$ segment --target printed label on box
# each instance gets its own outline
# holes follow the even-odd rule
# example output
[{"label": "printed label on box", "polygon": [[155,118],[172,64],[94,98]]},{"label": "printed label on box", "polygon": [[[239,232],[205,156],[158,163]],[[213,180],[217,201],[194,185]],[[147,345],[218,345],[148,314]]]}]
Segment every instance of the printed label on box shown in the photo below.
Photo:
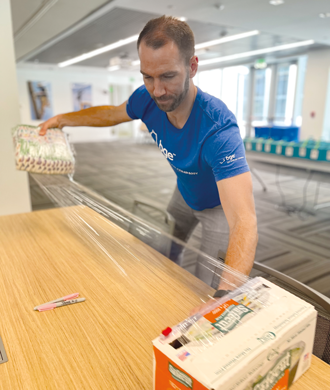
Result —
[{"label": "printed label on box", "polygon": [[312,151],[311,149],[310,158],[313,159],[317,160],[319,156],[319,150],[315,149],[313,149]]},{"label": "printed label on box", "polygon": [[211,310],[202,312],[193,325],[187,320],[180,324],[165,340],[163,334],[154,341],[154,390],[287,390],[310,366],[316,323],[316,311],[312,306],[263,278],[259,277],[248,282],[242,287],[234,291],[222,301],[213,305]]},{"label": "printed label on box", "polygon": [[326,156],[326,160],[330,161],[330,150],[328,150]]},{"label": "printed label on box", "polygon": [[299,156],[302,157],[306,157],[306,148],[299,148]]},{"label": "printed label on box", "polygon": [[271,150],[271,145],[269,144],[265,144],[264,150],[266,151],[264,152],[270,152]]},{"label": "printed label on box", "polygon": [[293,147],[286,147],[285,154],[285,155],[290,157],[293,156],[293,151],[294,151]]},{"label": "printed label on box", "polygon": [[246,150],[251,150],[252,149],[252,145],[249,141],[247,144],[246,142]]},{"label": "printed label on box", "polygon": [[262,151],[262,144],[261,143],[257,143],[256,148],[257,151]]},{"label": "printed label on box", "polygon": [[200,382],[193,378],[184,370],[177,365],[170,359],[160,351],[154,347],[154,355],[156,363],[155,368],[155,390],[189,390],[187,389],[195,390],[209,390],[204,386]]},{"label": "printed label on box", "polygon": [[218,329],[221,333],[226,334],[237,326],[245,315],[246,315],[253,312],[252,310],[248,308],[243,305],[239,304],[240,305],[233,305],[229,306],[225,313],[221,315],[217,318],[215,323],[213,323],[213,326]]},{"label": "printed label on box", "polygon": [[193,381],[191,377],[179,369],[174,366],[169,362],[168,365],[168,370],[170,373],[172,377],[172,378],[181,383],[186,387],[192,389],[193,387]]},{"label": "printed label on box", "polygon": [[288,389],[294,381],[300,360],[305,348],[305,343],[301,341],[289,348],[282,352],[276,360],[272,365],[270,369],[268,368],[265,374],[259,374],[256,379],[251,385],[251,389],[256,390]]},{"label": "printed label on box", "polygon": [[277,145],[276,148],[276,154],[281,154],[282,152],[282,146],[281,145]]}]

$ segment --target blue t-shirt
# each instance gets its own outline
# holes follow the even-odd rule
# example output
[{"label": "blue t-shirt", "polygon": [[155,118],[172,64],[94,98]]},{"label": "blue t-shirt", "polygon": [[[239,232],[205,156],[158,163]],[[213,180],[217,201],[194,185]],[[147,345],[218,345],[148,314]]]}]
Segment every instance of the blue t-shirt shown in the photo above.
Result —
[{"label": "blue t-shirt", "polygon": [[159,148],[170,164],[177,176],[177,182],[178,188],[187,204],[193,209],[200,210],[207,208],[212,208],[220,204],[219,194],[216,182],[249,171],[245,156],[245,151],[235,117],[222,101],[198,89],[197,95],[190,115],[183,128],[179,129],[172,125],[168,119],[166,113],[159,109],[144,86],[140,86],[129,98],[126,109],[129,116],[133,119],[140,119],[144,122]]}]

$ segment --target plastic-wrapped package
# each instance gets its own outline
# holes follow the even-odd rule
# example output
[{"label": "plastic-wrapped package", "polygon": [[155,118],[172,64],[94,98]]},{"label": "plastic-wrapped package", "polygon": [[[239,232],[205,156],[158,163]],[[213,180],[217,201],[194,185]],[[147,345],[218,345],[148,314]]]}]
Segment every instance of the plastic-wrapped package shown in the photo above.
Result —
[{"label": "plastic-wrapped package", "polygon": [[271,303],[276,298],[270,294],[269,289],[266,285],[257,282],[257,279],[251,279],[250,281],[230,292],[221,301],[226,300],[223,304],[219,304],[220,301],[215,300],[201,309],[198,313],[192,316],[175,326],[168,336],[161,335],[160,342],[172,344],[178,346],[182,338],[182,345],[187,345],[195,350],[202,351],[209,346],[226,335],[235,328],[246,322],[250,317],[254,316],[262,309]]},{"label": "plastic-wrapped package", "polygon": [[39,136],[39,132],[40,128],[27,125],[19,125],[12,130],[15,151],[16,169],[35,173],[50,174],[71,174],[74,172],[75,162],[73,150],[67,139],[67,135],[58,128],[48,129],[45,136]]},{"label": "plastic-wrapped package", "polygon": [[170,388],[169,384],[174,383],[177,389],[183,390],[187,387],[205,390],[287,390],[310,366],[316,323],[316,312],[313,306],[261,277],[257,277],[250,280],[225,296],[206,305],[196,314],[171,328],[167,328],[166,332],[153,341],[154,349],[154,372],[155,390]]}]

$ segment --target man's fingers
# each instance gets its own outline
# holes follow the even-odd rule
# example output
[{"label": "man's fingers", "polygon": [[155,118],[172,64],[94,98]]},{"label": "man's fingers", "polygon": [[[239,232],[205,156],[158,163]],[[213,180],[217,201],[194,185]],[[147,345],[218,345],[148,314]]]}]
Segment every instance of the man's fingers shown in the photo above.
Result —
[{"label": "man's fingers", "polygon": [[46,133],[48,129],[53,128],[58,128],[62,129],[63,126],[61,125],[59,125],[58,121],[57,116],[50,119],[45,122],[44,122],[39,125],[41,128],[39,132],[39,133],[40,136],[44,136]]},{"label": "man's fingers", "polygon": [[45,135],[47,131],[47,127],[43,126],[39,132],[40,137],[41,136],[44,136]]}]

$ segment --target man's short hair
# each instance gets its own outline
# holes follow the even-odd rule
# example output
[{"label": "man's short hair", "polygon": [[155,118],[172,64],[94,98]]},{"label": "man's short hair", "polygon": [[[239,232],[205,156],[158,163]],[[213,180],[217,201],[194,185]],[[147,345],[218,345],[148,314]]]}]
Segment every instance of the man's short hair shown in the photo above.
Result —
[{"label": "man's short hair", "polygon": [[158,18],[152,19],[145,25],[139,36],[137,43],[137,48],[139,49],[140,44],[143,40],[147,46],[156,50],[162,47],[172,41],[176,44],[181,54],[187,65],[189,65],[190,60],[194,53],[194,47],[195,45],[193,32],[192,31],[188,24],[178,19],[171,16],[165,16],[165,15]]}]

